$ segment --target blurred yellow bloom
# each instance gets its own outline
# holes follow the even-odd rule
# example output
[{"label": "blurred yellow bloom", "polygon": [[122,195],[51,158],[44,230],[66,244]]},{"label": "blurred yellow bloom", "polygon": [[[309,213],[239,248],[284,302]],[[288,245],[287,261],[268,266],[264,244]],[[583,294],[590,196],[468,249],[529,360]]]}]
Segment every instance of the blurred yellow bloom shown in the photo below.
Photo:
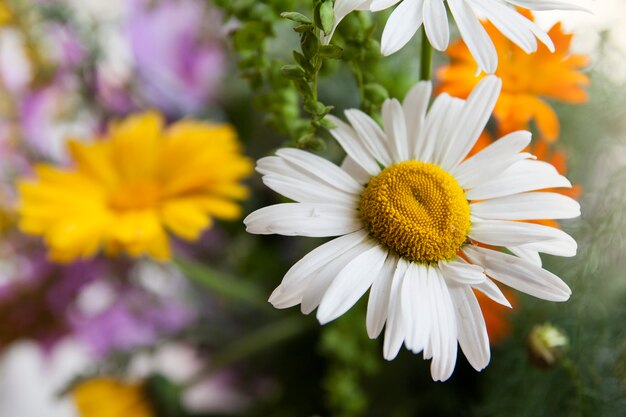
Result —
[{"label": "blurred yellow bloom", "polygon": [[133,256],[148,255],[159,260],[170,259],[170,246],[167,231],[191,241],[198,239],[202,231],[211,226],[213,218],[232,220],[241,216],[240,206],[232,200],[246,199],[249,190],[239,182],[252,171],[252,162],[242,155],[235,131],[229,125],[216,125],[186,120],[164,129],[162,117],[155,113],[147,113],[132,116],[117,124],[113,124],[105,138],[92,144],[70,142],[69,149],[75,166],[67,169],[43,164],[35,167],[36,179],[21,179],[19,186],[21,201],[19,209],[21,229],[26,233],[42,236],[54,261],[65,262],[93,256],[102,248],[111,256],[123,252]]},{"label": "blurred yellow bloom", "polygon": [[110,378],[98,378],[88,380],[77,385],[72,391],[73,398],[80,417],[151,417],[155,415],[149,402],[145,395],[143,385],[139,384],[129,384]]},{"label": "blurred yellow bloom", "polygon": [[9,24],[11,22],[13,18],[13,14],[11,10],[7,4],[5,0],[0,0],[0,26],[3,25]]},{"label": "blurred yellow bloom", "polygon": [[[557,115],[544,98],[575,104],[585,103],[589,98],[585,88],[590,82],[589,78],[579,71],[589,63],[588,56],[571,54],[569,50],[572,38],[572,34],[564,34],[560,22],[551,28],[549,35],[554,42],[556,51],[552,54],[542,43],[535,54],[527,54],[503,35],[491,23],[483,23],[497,49],[499,64],[495,74],[503,80],[502,92],[494,110],[494,115],[499,125],[499,131],[504,134],[519,130],[526,130],[533,119],[542,138],[550,142],[554,141],[559,137],[560,129]],[[437,75],[441,83],[438,89],[439,94],[445,92],[455,97],[466,98],[483,76],[476,77],[477,66],[465,44],[460,39],[445,52],[452,59],[450,64],[439,69]],[[528,11],[519,9],[521,13],[533,20],[532,14]]]}]

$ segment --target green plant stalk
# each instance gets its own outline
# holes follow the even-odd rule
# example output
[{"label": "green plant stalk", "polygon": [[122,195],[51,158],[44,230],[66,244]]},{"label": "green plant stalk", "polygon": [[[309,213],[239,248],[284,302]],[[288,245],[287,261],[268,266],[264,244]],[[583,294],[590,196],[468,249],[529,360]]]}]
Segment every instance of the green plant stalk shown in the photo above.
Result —
[{"label": "green plant stalk", "polygon": [[431,80],[432,74],[433,50],[432,46],[430,43],[426,34],[424,26],[423,25],[421,30],[422,34],[421,50],[420,69],[420,81],[427,81]]},{"label": "green plant stalk", "polygon": [[261,310],[269,311],[271,308],[260,288],[255,285],[220,272],[201,264],[178,258],[173,262],[184,274],[187,278],[213,293],[231,300],[246,304]]},{"label": "green plant stalk", "polygon": [[310,326],[311,320],[306,320],[299,316],[291,316],[284,319],[270,323],[266,325],[225,347],[223,350],[212,357],[210,364],[184,384],[186,388],[193,386],[212,374],[230,365],[276,345],[306,331]]}]

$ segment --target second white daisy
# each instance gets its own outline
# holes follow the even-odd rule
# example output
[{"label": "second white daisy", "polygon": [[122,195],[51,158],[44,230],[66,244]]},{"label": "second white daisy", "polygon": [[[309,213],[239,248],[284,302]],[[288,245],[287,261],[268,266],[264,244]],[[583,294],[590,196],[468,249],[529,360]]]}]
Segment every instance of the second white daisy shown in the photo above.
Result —
[{"label": "second white daisy", "polygon": [[497,54],[493,43],[477,16],[482,16],[493,23],[495,27],[527,53],[531,53],[537,51],[537,38],[553,52],[554,46],[548,34],[532,21],[516,11],[513,6],[519,6],[533,10],[585,10],[570,0],[335,0],[335,26],[352,11],[368,8],[372,11],[380,11],[398,5],[391,14],[384,30],[381,43],[381,52],[385,55],[393,54],[406,45],[423,24],[428,39],[435,49],[442,51],[447,49],[450,35],[446,2],[456,23],[461,36],[482,70],[488,73],[494,73],[497,67]]},{"label": "second white daisy", "polygon": [[[432,359],[431,370],[434,380],[447,380],[455,367],[458,343],[473,367],[481,371],[490,360],[489,343],[483,316],[473,291],[477,289],[502,305],[510,305],[492,279],[533,296],[552,301],[566,301],[571,291],[561,279],[542,268],[539,252],[562,256],[575,256],[577,243],[561,230],[528,222],[523,220],[574,218],[581,213],[577,202],[560,194],[534,191],[572,185],[551,166],[521,151],[530,143],[530,132],[521,131],[509,134],[470,158],[466,158],[489,119],[502,85],[499,79],[491,75],[483,79],[466,101],[441,94],[427,111],[431,93],[430,82],[417,83],[402,103],[388,99],[383,106],[383,128],[360,110],[345,111],[351,126],[332,116],[335,127],[331,132],[349,156],[341,168],[314,154],[294,149],[279,149],[274,156],[259,159],[257,168],[267,186],[296,202],[265,207],[249,215],[244,221],[250,233],[321,237],[340,236],[307,254],[289,270],[269,300],[277,309],[300,305],[305,315],[317,308],[318,321],[325,324],[349,310],[370,289],[366,325],[369,336],[376,339],[385,326],[384,357],[393,360],[403,343],[412,351]],[[484,247],[504,246],[511,254]]]}]

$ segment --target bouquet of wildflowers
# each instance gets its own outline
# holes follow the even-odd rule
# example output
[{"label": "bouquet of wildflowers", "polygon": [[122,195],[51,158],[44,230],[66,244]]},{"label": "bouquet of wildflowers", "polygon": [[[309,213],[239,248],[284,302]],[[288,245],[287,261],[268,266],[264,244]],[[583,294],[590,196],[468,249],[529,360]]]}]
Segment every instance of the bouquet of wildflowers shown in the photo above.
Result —
[{"label": "bouquet of wildflowers", "polygon": [[567,16],[589,15],[597,4],[584,0],[153,0],[0,0],[0,411],[0,417],[418,416],[617,416],[626,412],[626,337],[621,324],[626,317],[626,281],[622,275],[626,220],[624,141],[624,51],[610,31],[584,30],[574,34],[567,26]]}]

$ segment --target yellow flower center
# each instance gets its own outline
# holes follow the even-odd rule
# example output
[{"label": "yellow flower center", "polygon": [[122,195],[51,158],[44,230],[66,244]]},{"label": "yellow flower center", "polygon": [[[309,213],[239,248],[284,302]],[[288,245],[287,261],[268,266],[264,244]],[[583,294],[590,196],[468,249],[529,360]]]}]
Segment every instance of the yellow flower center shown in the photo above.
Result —
[{"label": "yellow flower center", "polygon": [[156,207],[160,199],[161,193],[160,187],[155,182],[143,180],[128,183],[123,185],[113,192],[109,199],[109,207],[114,210],[119,211],[141,210]]},{"label": "yellow flower center", "polygon": [[463,190],[452,176],[437,165],[418,161],[407,161],[390,166],[371,179],[361,197],[360,209],[362,218],[371,235],[390,249],[406,259],[415,262],[431,264],[439,261],[452,259],[465,242],[470,229],[470,209]]}]

